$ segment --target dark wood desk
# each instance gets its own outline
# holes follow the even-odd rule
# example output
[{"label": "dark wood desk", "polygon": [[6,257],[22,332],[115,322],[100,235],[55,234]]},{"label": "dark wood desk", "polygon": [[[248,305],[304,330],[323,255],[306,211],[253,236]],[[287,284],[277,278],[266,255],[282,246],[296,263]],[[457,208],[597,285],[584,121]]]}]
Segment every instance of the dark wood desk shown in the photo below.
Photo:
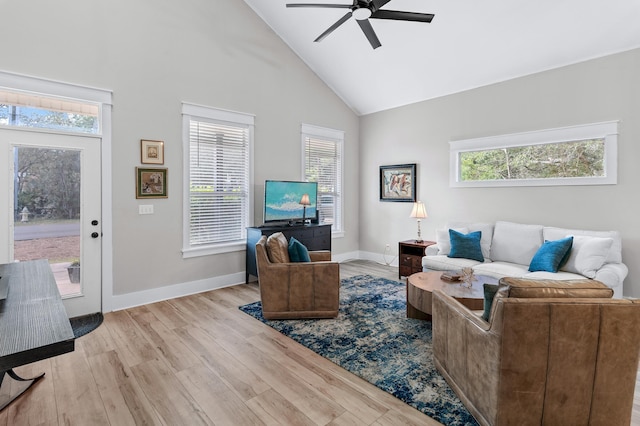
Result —
[{"label": "dark wood desk", "polygon": [[0,301],[0,411],[24,392],[34,383],[44,376],[44,373],[29,379],[23,379],[14,372],[12,368],[74,351],[74,335],[52,272],[46,259],[0,265],[0,280],[8,280],[8,294],[5,300]]}]

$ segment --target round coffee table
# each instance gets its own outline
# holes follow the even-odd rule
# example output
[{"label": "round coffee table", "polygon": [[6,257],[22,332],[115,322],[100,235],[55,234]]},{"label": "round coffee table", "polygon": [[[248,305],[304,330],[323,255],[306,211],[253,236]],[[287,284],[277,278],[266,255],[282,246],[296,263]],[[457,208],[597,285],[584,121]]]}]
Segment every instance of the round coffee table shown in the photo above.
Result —
[{"label": "round coffee table", "polygon": [[453,297],[466,307],[472,310],[482,310],[484,301],[484,283],[497,284],[499,280],[492,277],[477,275],[470,289],[461,285],[460,281],[450,282],[441,279],[442,271],[431,271],[429,272],[421,272],[413,274],[407,278],[407,287],[406,291],[407,299],[407,317],[416,319],[431,320],[432,310],[432,292],[437,289],[441,289],[447,294]]}]

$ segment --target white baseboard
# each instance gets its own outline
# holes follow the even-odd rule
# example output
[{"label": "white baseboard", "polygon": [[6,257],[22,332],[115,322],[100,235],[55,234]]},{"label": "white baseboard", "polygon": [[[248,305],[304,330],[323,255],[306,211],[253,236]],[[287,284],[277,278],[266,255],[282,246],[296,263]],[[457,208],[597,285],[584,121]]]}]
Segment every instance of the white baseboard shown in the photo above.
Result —
[{"label": "white baseboard", "polygon": [[112,297],[111,306],[113,311],[134,307],[198,293],[245,283],[245,273],[243,272],[199,280],[185,283],[181,283],[143,291],[116,295]]},{"label": "white baseboard", "polygon": [[[172,285],[136,292],[117,295],[112,295],[110,306],[112,311],[116,311],[184,296],[241,284],[245,283],[245,273],[243,272]],[[355,251],[332,256],[332,260],[338,262],[342,262],[350,260],[369,260],[391,266],[398,267],[398,261],[397,256],[391,255],[387,255],[385,260],[384,254],[361,251]]]},{"label": "white baseboard", "polygon": [[373,261],[381,264],[395,267],[399,267],[398,260],[398,255],[384,255],[379,253],[360,251],[358,259],[367,260]]}]

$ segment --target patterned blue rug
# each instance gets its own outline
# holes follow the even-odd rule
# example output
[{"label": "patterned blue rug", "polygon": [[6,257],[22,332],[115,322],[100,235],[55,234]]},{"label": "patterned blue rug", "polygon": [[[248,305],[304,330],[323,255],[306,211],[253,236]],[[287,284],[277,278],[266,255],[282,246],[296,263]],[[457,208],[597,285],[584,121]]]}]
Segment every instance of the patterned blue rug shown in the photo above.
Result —
[{"label": "patterned blue rug", "polygon": [[342,280],[341,287],[339,316],[335,319],[309,320],[265,320],[262,316],[260,301],[239,307],[241,310],[376,386],[445,425],[477,425],[477,423],[435,368],[432,358],[432,335],[430,322],[406,318],[406,292],[404,283],[366,275],[362,275]]}]

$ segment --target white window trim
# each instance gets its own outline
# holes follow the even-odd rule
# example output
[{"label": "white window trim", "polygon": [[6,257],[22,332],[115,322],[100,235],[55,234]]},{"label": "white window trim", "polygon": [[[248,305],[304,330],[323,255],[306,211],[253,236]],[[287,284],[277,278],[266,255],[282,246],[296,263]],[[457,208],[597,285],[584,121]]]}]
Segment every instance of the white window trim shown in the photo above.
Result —
[{"label": "white window trim", "polygon": [[254,166],[253,162],[254,128],[255,115],[182,102],[183,128],[183,239],[182,258],[188,258],[247,250],[245,242],[224,243],[194,248],[190,247],[189,236],[189,223],[188,219],[190,214],[189,203],[190,179],[189,144],[189,124],[190,118],[201,118],[228,122],[232,124],[244,124],[250,126],[249,151],[249,190],[247,211],[249,215],[247,222],[248,226],[253,223],[253,172]]},{"label": "white window trim", "polygon": [[332,238],[339,238],[344,237],[345,233],[344,214],[344,162],[345,164],[344,155],[345,132],[340,130],[333,129],[302,123],[301,126],[301,142],[302,146],[301,155],[301,179],[305,180],[305,164],[306,160],[305,155],[305,136],[308,135],[333,141],[339,143],[341,160],[340,163],[340,176],[341,180],[340,185],[341,190],[340,199],[341,207],[339,213],[339,217],[341,229],[334,231],[332,226]]},{"label": "white window trim", "polygon": [[[605,122],[528,132],[488,137],[454,141],[450,141],[450,187],[498,187],[531,186],[591,185],[608,185],[617,184],[617,149],[618,121]],[[600,177],[531,179],[495,180],[487,181],[461,181],[459,157],[461,152],[496,149],[521,146],[539,145],[601,138],[605,139],[605,163],[604,168],[605,176]]]}]

